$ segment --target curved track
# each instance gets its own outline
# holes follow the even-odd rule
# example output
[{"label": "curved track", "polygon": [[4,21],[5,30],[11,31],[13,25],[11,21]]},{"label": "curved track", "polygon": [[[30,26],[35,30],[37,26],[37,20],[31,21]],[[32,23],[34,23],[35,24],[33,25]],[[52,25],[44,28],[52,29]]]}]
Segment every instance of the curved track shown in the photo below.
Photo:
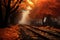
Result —
[{"label": "curved track", "polygon": [[20,25],[19,24],[20,28],[19,32],[21,32],[20,38],[22,39],[20,40],[60,40],[60,31],[59,30],[55,28],[49,27],[45,26],[47,27],[41,27],[43,26],[39,27],[27,25]]}]

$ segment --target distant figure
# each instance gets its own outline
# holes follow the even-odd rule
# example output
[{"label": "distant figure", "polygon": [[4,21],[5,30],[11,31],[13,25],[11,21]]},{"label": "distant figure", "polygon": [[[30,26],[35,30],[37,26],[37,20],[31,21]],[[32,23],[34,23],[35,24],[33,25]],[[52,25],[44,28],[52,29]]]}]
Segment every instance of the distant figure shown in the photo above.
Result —
[{"label": "distant figure", "polygon": [[52,24],[52,22],[51,15],[48,15],[44,17],[43,20],[43,25],[47,25],[51,26]]}]

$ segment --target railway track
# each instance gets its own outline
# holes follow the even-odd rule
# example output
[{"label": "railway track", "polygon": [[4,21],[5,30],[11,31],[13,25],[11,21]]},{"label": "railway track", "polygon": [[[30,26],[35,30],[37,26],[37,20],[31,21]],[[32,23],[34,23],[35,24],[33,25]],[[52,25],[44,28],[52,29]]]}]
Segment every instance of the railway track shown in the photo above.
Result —
[{"label": "railway track", "polygon": [[60,32],[57,32],[53,30],[54,31],[50,30],[42,29],[39,27],[27,25],[19,25],[21,34],[21,40],[60,40],[60,33],[59,35]]}]

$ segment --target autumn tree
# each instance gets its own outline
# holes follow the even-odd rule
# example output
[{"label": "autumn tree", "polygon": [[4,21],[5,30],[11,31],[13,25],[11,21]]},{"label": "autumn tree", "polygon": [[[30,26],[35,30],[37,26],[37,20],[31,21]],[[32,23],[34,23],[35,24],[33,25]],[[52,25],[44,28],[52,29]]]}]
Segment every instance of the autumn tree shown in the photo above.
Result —
[{"label": "autumn tree", "polygon": [[[10,16],[14,17],[11,15],[15,15],[16,14],[19,7],[20,7],[19,4],[23,1],[21,0],[0,0],[0,28],[8,27],[9,25],[9,20],[12,20],[10,18],[12,17]],[[11,3],[14,1],[17,1],[15,3]]]}]

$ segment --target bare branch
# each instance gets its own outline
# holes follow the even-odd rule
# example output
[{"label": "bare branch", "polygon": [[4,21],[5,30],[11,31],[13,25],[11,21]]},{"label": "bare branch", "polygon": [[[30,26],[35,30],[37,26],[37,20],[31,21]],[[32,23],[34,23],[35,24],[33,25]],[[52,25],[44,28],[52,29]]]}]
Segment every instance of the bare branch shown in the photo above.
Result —
[{"label": "bare branch", "polygon": [[13,13],[19,8],[19,4],[13,11],[10,12]]},{"label": "bare branch", "polygon": [[6,4],[6,0],[3,0],[2,6],[6,8],[7,7]]},{"label": "bare branch", "polygon": [[20,3],[24,0],[20,0],[20,2],[18,3]]},{"label": "bare branch", "polygon": [[18,1],[17,0],[10,10],[13,10],[11,9],[15,8],[16,4],[17,6]]}]

